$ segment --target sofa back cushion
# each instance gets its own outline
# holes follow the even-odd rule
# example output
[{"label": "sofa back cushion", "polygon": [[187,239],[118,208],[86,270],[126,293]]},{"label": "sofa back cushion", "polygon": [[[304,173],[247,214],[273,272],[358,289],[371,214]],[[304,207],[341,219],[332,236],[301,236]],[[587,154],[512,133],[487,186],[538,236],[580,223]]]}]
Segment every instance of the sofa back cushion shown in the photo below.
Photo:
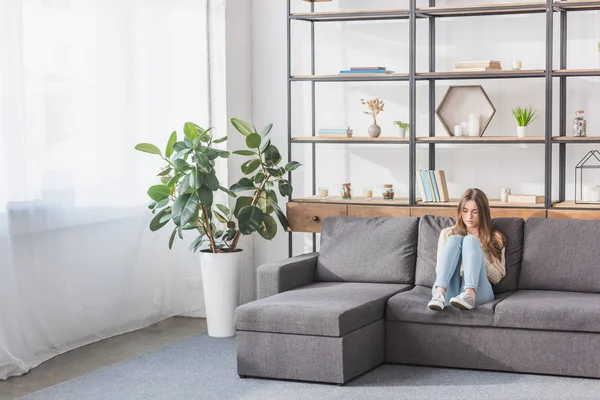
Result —
[{"label": "sofa back cushion", "polygon": [[598,232],[600,232],[600,221],[588,220],[550,219],[529,219],[525,225],[525,237],[523,263],[519,283],[519,289],[570,291],[580,292],[600,293],[600,247],[598,243]]},{"label": "sofa back cushion", "polygon": [[315,281],[337,282],[335,281],[354,282],[392,283],[414,284],[414,275],[417,249],[418,217],[380,218],[340,217],[328,217],[323,221],[321,235],[320,252],[315,273]]},{"label": "sofa back cushion", "polygon": [[[455,225],[455,218],[426,215],[420,218],[418,247],[415,280],[416,285],[432,287],[435,281],[435,269],[437,261],[437,246],[441,229]],[[522,257],[524,222],[522,218],[494,218],[492,222],[493,226],[505,235],[508,243],[505,252],[506,275],[498,284],[493,286],[494,292],[498,294],[517,290]]]}]

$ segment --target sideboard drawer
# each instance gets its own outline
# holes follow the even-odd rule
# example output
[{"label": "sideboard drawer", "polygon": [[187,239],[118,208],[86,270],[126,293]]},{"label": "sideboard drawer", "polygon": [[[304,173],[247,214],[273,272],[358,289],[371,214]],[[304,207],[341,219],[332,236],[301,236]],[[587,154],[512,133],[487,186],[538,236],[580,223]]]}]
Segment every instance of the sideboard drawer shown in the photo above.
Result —
[{"label": "sideboard drawer", "polygon": [[321,230],[322,221],[329,216],[347,216],[347,205],[335,204],[322,204],[306,203],[292,202],[287,202],[287,217],[290,230],[297,232],[320,232]]},{"label": "sideboard drawer", "polygon": [[355,205],[348,205],[348,216],[365,217],[410,217],[410,207],[396,206],[377,206]]}]

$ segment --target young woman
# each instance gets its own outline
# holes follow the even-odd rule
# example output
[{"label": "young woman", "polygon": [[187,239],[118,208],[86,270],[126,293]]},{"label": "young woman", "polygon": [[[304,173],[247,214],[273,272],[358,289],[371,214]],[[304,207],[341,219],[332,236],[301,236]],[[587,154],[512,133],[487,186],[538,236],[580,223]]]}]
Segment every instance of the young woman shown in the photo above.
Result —
[{"label": "young woman", "polygon": [[445,306],[450,305],[463,310],[468,310],[493,300],[494,296],[491,284],[497,284],[505,275],[505,253],[506,239],[502,233],[492,228],[488,198],[483,191],[473,188],[467,190],[461,197],[457,210],[456,224],[441,231],[438,243],[436,274],[436,278],[432,291],[433,297],[427,306],[432,310],[443,310]]}]

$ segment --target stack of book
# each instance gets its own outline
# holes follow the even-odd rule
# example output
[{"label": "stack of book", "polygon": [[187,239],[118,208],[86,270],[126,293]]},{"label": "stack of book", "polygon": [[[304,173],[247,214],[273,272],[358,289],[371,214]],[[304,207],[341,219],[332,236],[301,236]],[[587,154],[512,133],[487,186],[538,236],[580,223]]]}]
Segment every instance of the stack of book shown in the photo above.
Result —
[{"label": "stack of book", "polygon": [[348,128],[322,128],[317,131],[319,137],[328,138],[333,138],[352,137],[353,133],[352,129]]},{"label": "stack of book", "polygon": [[374,67],[370,66],[364,67],[357,66],[359,67],[352,67],[349,69],[344,70],[340,70],[340,75],[349,75],[370,74],[368,75],[377,74],[391,74],[395,72],[386,69],[386,67]]},{"label": "stack of book", "polygon": [[502,71],[502,69],[500,61],[472,61],[468,62],[460,62],[455,64],[454,72],[474,72],[497,71]]},{"label": "stack of book", "polygon": [[419,170],[417,172],[416,181],[420,191],[421,197],[423,202],[450,202],[444,170]]}]

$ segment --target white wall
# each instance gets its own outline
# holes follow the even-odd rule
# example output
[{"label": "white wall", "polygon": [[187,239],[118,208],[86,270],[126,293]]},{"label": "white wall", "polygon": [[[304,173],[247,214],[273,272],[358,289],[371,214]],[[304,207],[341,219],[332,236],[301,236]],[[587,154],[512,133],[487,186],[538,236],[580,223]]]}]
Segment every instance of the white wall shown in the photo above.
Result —
[{"label": "white wall", "polygon": [[[504,68],[509,68],[512,57],[523,60],[524,69],[543,69],[545,65],[545,14],[437,19],[437,71],[451,71],[456,61],[500,59]],[[544,193],[544,145],[436,145],[436,167],[446,171],[450,195],[458,198],[467,187],[480,187],[491,198],[498,198],[500,187],[510,187],[514,193]],[[275,122],[277,144],[285,150],[286,142],[286,0],[252,0],[252,57],[253,115],[256,123]],[[316,74],[335,74],[341,69],[356,65],[382,65],[398,72],[408,72],[408,21],[332,22],[315,24],[316,40]],[[328,185],[331,192],[336,193],[343,181],[351,181],[356,191],[368,184],[394,183],[398,196],[408,196],[408,146],[364,145],[317,145],[317,185]],[[385,110],[378,119],[383,136],[395,136],[393,120],[408,117],[408,83],[390,82],[357,82],[353,83],[316,83],[316,127],[351,126],[357,136],[365,136],[371,117],[364,114],[360,99],[379,97],[386,102]],[[498,111],[486,131],[485,136],[517,135],[511,113],[511,107],[532,105],[540,114],[532,129],[531,135],[544,135],[544,78],[536,79],[462,81],[437,81],[436,106],[449,85],[482,85]],[[596,49],[600,28],[598,12],[569,13],[568,68],[600,68],[600,54]],[[577,109],[585,109],[588,121],[588,135],[595,135],[600,123],[595,112],[600,103],[599,78],[568,78],[567,129]],[[292,136],[311,135],[310,83],[292,83]],[[310,74],[310,22],[292,21],[292,74]],[[310,145],[297,143],[293,148],[293,158],[305,164],[293,175],[294,197],[312,195]],[[273,244],[256,239],[256,264],[287,257],[287,235],[278,235]],[[574,165],[590,150],[600,146],[571,144],[567,149],[567,198],[573,198]],[[424,82],[417,85],[417,136],[428,136],[428,85]],[[417,23],[417,70],[425,72],[428,65],[428,23],[424,20]],[[362,0],[335,0],[330,3],[315,3],[316,10],[360,10],[366,7]],[[294,254],[312,250],[311,234],[294,234]],[[381,9],[407,8],[408,1],[372,0],[367,7]],[[558,134],[558,79],[554,81],[553,134]],[[418,145],[417,150],[417,168],[428,168],[427,145]],[[558,146],[554,147],[553,194],[558,198]],[[292,0],[292,12],[310,12],[310,3]],[[476,4],[480,1],[438,1],[438,5]],[[436,135],[446,135],[442,125],[436,120]],[[555,19],[555,43],[559,42],[558,15]],[[555,68],[558,68],[558,43],[555,48]],[[420,0],[416,6],[427,6],[428,2]]]}]

